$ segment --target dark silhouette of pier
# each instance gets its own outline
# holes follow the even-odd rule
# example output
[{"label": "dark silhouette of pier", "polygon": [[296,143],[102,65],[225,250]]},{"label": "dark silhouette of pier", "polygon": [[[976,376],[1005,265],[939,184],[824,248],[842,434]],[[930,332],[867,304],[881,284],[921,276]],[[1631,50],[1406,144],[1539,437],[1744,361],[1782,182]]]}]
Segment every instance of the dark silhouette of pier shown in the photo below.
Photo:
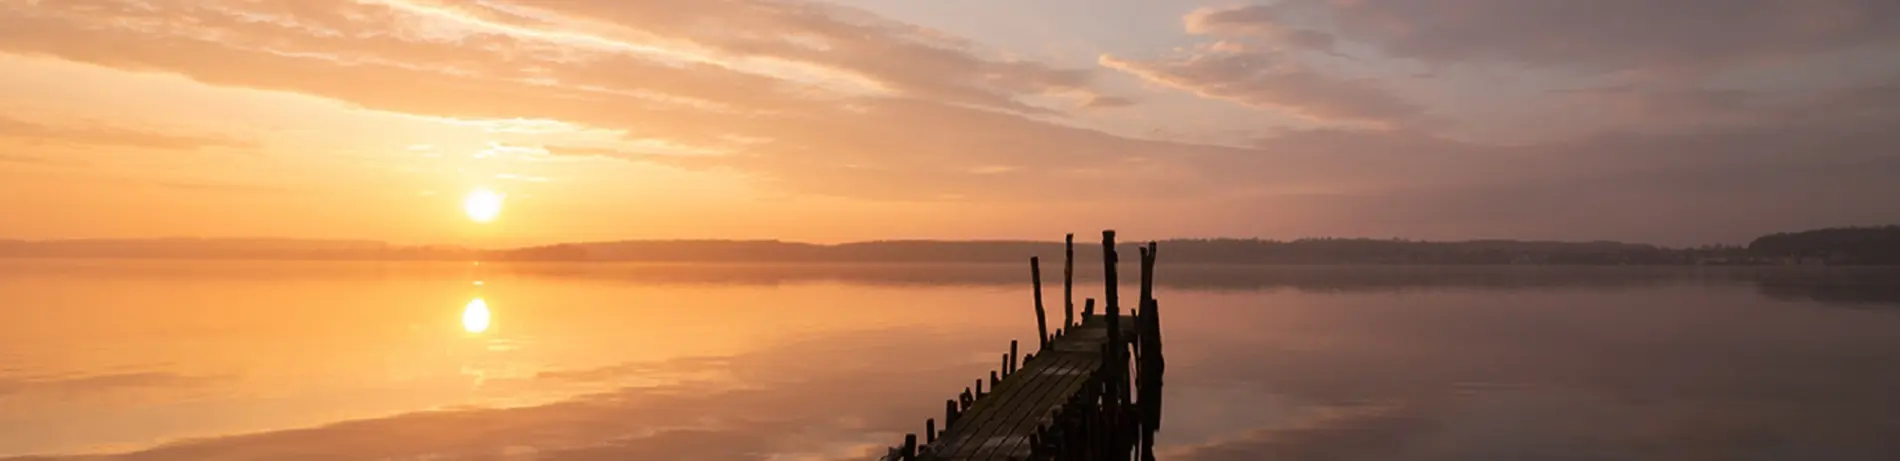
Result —
[{"label": "dark silhouette of pier", "polygon": [[926,419],[922,441],[916,433],[907,434],[901,446],[892,447],[884,459],[892,461],[945,460],[1126,460],[1138,454],[1143,461],[1152,461],[1153,438],[1161,422],[1161,379],[1165,366],[1153,283],[1157,246],[1153,241],[1140,247],[1140,292],[1136,308],[1124,316],[1117,284],[1117,255],[1114,231],[1103,231],[1104,293],[1101,312],[1096,312],[1095,298],[1086,299],[1079,319],[1073,301],[1074,239],[1071,233],[1065,241],[1063,317],[1052,333],[1043,301],[1040,258],[1030,258],[1038,333],[1034,351],[1018,356],[1018,341],[1011,341],[1009,352],[1001,357],[999,368],[946,402],[942,420]]}]

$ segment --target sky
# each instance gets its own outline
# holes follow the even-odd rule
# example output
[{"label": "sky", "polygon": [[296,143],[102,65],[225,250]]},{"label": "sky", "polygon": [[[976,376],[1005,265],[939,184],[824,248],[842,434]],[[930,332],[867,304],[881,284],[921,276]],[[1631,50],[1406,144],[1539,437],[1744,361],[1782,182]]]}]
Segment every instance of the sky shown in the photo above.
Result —
[{"label": "sky", "polygon": [[[1283,0],[1270,2],[1163,0],[642,0],[0,0],[0,238],[287,237],[498,246],[615,239],[768,238],[820,242],[899,238],[1040,239],[1110,227],[1141,237],[1315,237],[1614,240],[1667,244],[1742,243],[1769,231],[1900,222],[1900,5],[1890,0]],[[504,197],[499,219],[482,224],[465,217],[463,201],[475,190]]]}]

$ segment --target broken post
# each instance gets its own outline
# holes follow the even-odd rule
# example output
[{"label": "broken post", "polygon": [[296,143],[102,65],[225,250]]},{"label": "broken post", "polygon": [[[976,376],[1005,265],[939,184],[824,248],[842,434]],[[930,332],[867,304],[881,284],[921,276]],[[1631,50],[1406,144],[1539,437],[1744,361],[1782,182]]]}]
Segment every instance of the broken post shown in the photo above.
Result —
[{"label": "broken post", "polygon": [[1007,368],[1009,374],[1014,374],[1018,367],[1018,340],[1011,340],[1008,364]]},{"label": "broken post", "polygon": [[1039,333],[1040,348],[1047,348],[1049,335],[1046,323],[1046,317],[1042,297],[1040,270],[1038,257],[1030,257],[1035,301],[1034,303]]}]

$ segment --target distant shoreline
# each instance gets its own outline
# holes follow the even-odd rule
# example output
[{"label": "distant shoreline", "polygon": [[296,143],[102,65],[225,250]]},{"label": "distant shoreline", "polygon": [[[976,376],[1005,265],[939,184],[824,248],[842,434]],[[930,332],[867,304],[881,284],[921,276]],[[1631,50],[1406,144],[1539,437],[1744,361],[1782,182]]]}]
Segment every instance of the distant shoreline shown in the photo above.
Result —
[{"label": "distant shoreline", "polygon": [[[1058,264],[1065,250],[1062,242],[900,240],[818,244],[765,240],[653,240],[575,243],[491,250],[444,246],[398,246],[378,242],[280,239],[138,239],[116,240],[0,241],[0,259],[274,260],[351,261],[513,261],[696,263],[1021,263],[1033,255]],[[1900,226],[1828,229],[1764,236],[1745,246],[1717,245],[1683,248],[1615,242],[1575,242],[1484,240],[1443,242],[1344,238],[1326,238],[1285,241],[1254,239],[1173,239],[1159,241],[1161,257],[1173,263],[1250,266],[1263,265],[1543,265],[1566,266],[1615,265],[1687,266],[1692,265],[1900,265]],[[1100,264],[1098,245],[1078,235],[1075,254],[1077,264]],[[1134,243],[1122,245],[1123,254],[1135,254]]]}]

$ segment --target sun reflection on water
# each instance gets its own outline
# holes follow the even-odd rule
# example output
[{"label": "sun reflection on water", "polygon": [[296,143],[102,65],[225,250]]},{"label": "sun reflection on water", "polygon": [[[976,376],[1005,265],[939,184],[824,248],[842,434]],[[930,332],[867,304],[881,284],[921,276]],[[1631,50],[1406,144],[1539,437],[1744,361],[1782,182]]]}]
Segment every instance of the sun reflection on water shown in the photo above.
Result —
[{"label": "sun reflection on water", "polygon": [[483,333],[490,327],[491,319],[491,313],[486,302],[480,298],[475,298],[466,305],[462,314],[462,324],[465,330],[470,333]]}]

